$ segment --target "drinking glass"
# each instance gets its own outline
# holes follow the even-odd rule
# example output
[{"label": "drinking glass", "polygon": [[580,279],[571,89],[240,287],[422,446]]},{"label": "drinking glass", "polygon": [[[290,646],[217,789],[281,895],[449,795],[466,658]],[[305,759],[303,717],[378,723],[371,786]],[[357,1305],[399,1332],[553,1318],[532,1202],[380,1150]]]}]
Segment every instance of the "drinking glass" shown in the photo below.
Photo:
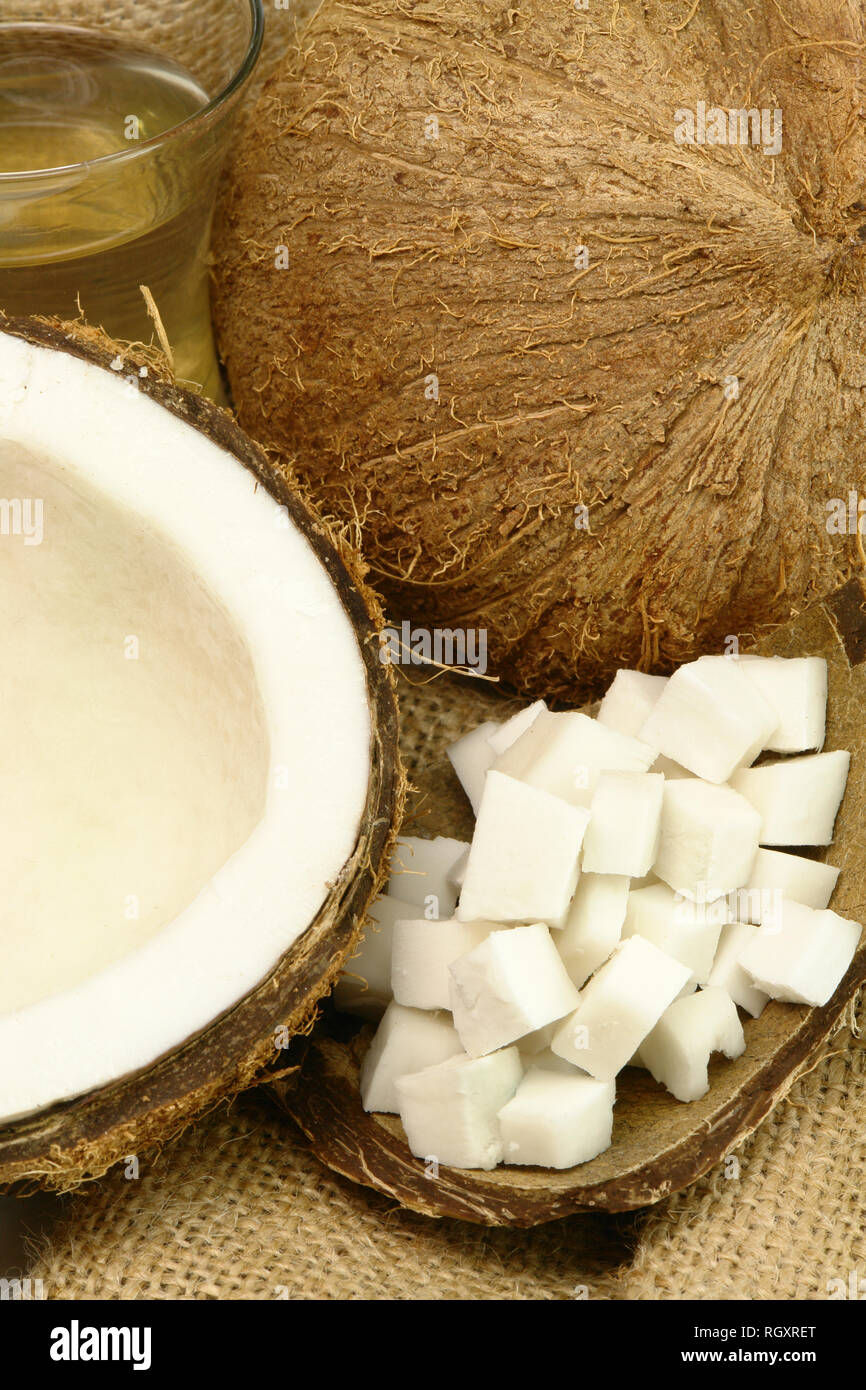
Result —
[{"label": "drinking glass", "polygon": [[[151,342],[158,320],[160,342],[169,346],[176,376],[220,400],[222,392],[211,327],[208,275],[210,229],[218,179],[237,112],[261,48],[264,23],[262,0],[2,0],[0,11],[0,308],[9,314],[40,314],[83,319],[121,340]],[[110,63],[95,63],[108,45]]]}]

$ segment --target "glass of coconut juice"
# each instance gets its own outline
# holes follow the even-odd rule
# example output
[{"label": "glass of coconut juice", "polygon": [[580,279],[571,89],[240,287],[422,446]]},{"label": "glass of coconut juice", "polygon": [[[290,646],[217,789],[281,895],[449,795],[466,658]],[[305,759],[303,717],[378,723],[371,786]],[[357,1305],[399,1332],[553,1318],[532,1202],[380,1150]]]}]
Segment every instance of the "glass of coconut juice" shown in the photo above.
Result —
[{"label": "glass of coconut juice", "polygon": [[211,327],[208,272],[210,226],[217,181],[238,105],[259,55],[263,29],[262,0],[4,0],[0,9],[0,309],[11,315],[40,314],[85,320],[121,340],[151,342],[158,317],[179,378],[220,399],[221,386]]}]

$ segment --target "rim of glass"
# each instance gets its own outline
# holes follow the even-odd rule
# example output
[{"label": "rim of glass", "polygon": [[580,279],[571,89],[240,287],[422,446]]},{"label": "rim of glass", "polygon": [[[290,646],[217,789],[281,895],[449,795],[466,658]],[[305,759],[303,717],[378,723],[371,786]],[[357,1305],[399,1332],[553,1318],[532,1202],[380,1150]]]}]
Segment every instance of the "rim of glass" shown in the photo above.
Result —
[{"label": "rim of glass", "polygon": [[[86,161],[43,169],[12,171],[0,170],[0,183],[30,181],[55,178],[60,175],[86,169],[99,168],[136,157],[165,143],[179,133],[205,121],[225,103],[246,81],[253,71],[261,50],[264,31],[264,11],[263,0],[246,0],[251,22],[251,31],[247,47],[242,61],[228,81],[214,97],[197,111],[177,124],[129,149],[123,149]],[[40,21],[24,21],[35,24]],[[5,21],[0,20],[0,29]]]}]

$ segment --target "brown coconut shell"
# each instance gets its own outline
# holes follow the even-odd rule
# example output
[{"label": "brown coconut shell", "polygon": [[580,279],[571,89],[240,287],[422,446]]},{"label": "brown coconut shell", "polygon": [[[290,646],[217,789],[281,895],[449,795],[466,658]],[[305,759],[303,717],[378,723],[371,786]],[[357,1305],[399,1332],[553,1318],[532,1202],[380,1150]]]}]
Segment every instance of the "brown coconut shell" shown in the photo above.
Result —
[{"label": "brown coconut shell", "polygon": [[[563,1171],[503,1166],[489,1173],[442,1167],[436,1172],[410,1152],[398,1117],[365,1113],[360,1100],[359,1069],[374,1030],[368,1025],[359,1030],[347,1018],[328,1014],[312,1037],[304,1069],[294,1093],[277,1081],[273,1093],[307,1136],[316,1155],[332,1169],[426,1215],[456,1217],[492,1225],[528,1226],[587,1210],[625,1211],[649,1205],[690,1184],[730,1155],[792,1087],[845,1016],[866,978],[866,939],[861,944],[851,966],[827,1006],[815,1009],[771,1002],[758,1019],[745,1018],[746,1052],[737,1061],[711,1060],[709,1093],[696,1103],[680,1104],[644,1071],[628,1068],[618,1076],[612,1147],[591,1162]],[[862,733],[866,714],[866,586],[854,579],[838,593],[775,633],[759,650],[783,656],[823,655],[829,664],[827,747],[852,750],[849,782],[836,825],[835,841],[825,857],[842,869],[832,905],[839,914],[863,921],[866,910],[866,747]],[[445,800],[445,822],[431,821],[428,833],[456,833],[450,801]]]},{"label": "brown coconut shell", "polygon": [[[665,670],[738,634],[743,644],[830,591],[864,563],[863,536],[828,534],[828,503],[863,485],[864,271],[866,255],[865,15],[855,0],[797,0],[745,7],[736,0],[594,0],[584,11],[548,0],[450,0],[408,7],[386,0],[327,1],[263,91],[238,143],[215,232],[215,303],[218,332],[241,422],[305,479],[325,514],[353,524],[393,620],[487,629],[491,667],[524,693],[577,701],[597,692],[620,665]],[[676,113],[706,107],[782,111],[782,148],[676,143]]]},{"label": "brown coconut shell", "polygon": [[[392,670],[380,661],[378,634],[382,617],[378,600],[365,581],[363,565],[343,537],[328,528],[288,480],[242,432],[229,413],[177,386],[161,358],[114,343],[92,328],[39,320],[12,320],[0,313],[0,331],[80,357],[106,369],[120,359],[139,389],[239,460],[289,513],[327,571],[354,626],[365,666],[372,732],[368,794],[357,842],[313,922],[254,991],[154,1064],[99,1089],[0,1127],[0,1186],[20,1181],[61,1190],[103,1174],[113,1163],[177,1135],[195,1115],[260,1080],[264,1074],[296,1073],[299,1050],[276,1051],[275,1030],[282,1025],[289,1037],[310,1032],[320,999],[330,990],[342,964],[357,943],[369,903],[380,890],[402,812],[406,784],[397,748],[398,721]],[[142,364],[149,369],[145,379],[136,374]]]}]

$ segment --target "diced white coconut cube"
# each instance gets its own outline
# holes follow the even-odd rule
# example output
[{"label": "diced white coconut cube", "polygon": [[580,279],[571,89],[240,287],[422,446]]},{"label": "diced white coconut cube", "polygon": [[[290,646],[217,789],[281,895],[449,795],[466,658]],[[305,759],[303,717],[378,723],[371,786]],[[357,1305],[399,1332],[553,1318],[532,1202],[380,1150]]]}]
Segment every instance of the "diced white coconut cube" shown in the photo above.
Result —
[{"label": "diced white coconut cube", "polygon": [[639,877],[651,871],[658,851],[665,778],[660,774],[610,771],[601,771],[590,805],[590,821],[584,838],[582,867],[585,872]]},{"label": "diced white coconut cube", "polygon": [[502,726],[495,721],[486,721],[452,744],[446,751],[456,775],[472,806],[473,813],[477,816],[487,773],[496,757],[487,739]]},{"label": "diced white coconut cube", "polygon": [[826,659],[818,657],[788,658],[762,656],[747,654],[739,658],[743,671],[758,687],[777,713],[779,721],[773,734],[765,746],[768,750],[784,753],[798,753],[821,749],[824,743],[828,684]]},{"label": "diced white coconut cube", "polygon": [[608,962],[599,969],[583,990],[578,1008],[561,1023],[554,1035],[550,1048],[554,1053],[601,1080],[612,1080],[627,1063],[669,1005],[689,981],[690,970],[641,936],[634,936],[619,945]]},{"label": "diced white coconut cube", "polygon": [[724,989],[708,988],[672,1003],[641,1046],[641,1058],[654,1079],[662,1084],[681,1102],[698,1101],[709,1089],[708,1066],[711,1053],[721,1052],[730,1059],[738,1058],[745,1051],[745,1039],[734,1001]]},{"label": "diced white coconut cube", "polygon": [[651,675],[636,670],[622,669],[617,672],[611,685],[602,699],[597,716],[598,721],[607,727],[626,735],[636,738],[667,684],[668,677]]},{"label": "diced white coconut cube", "polygon": [[399,1076],[416,1072],[454,1056],[465,1055],[449,1013],[429,1012],[403,1006],[393,1001],[388,1006],[362,1063],[360,1077],[362,1105],[367,1112],[396,1113],[400,1110],[395,1082]]},{"label": "diced white coconut cube", "polygon": [[760,844],[768,846],[828,845],[832,843],[834,822],[845,790],[850,762],[850,752],[838,750],[770,763],[736,772],[730,784],[755,807],[761,818]]},{"label": "diced white coconut cube", "polygon": [[717,784],[727,781],[736,769],[751,764],[773,733],[778,719],[775,710],[732,659],[724,656],[707,656],[687,664],[675,671],[640,731],[640,738],[702,779]]},{"label": "diced white coconut cube", "polygon": [[540,923],[491,932],[482,943],[450,964],[451,989],[450,998],[454,1024],[465,1050],[472,1056],[486,1055],[562,1018],[577,1005],[579,996],[569,978],[546,925]]},{"label": "diced white coconut cube", "polygon": [[614,1082],[600,1081],[574,1071],[568,1074],[533,1066],[525,1075],[516,1092],[499,1113],[505,1163],[531,1165],[553,1169],[567,1169],[590,1160],[608,1148],[611,1142],[615,1093]]},{"label": "diced white coconut cube", "polygon": [[848,969],[858,947],[861,925],[843,918],[829,909],[817,910],[783,899],[780,926],[770,931],[762,925],[740,955],[740,963],[758,987],[775,999],[821,1007],[828,1002]]},{"label": "diced white coconut cube", "polygon": [[346,964],[333,993],[333,1001],[337,1010],[368,1019],[378,1019],[392,998],[391,973],[393,933],[395,922],[401,918],[410,918],[417,914],[417,905],[387,894],[376,899],[370,908],[362,942],[356,952]]},{"label": "diced white coconut cube", "polygon": [[521,710],[492,732],[488,737],[488,743],[496,758],[507,750],[532,724],[540,712],[547,709],[544,700],[539,700]]},{"label": "diced white coconut cube", "polygon": [[656,751],[638,741],[604,726],[581,712],[553,713],[544,709],[531,726],[494,764],[494,770],[560,797],[576,806],[588,806],[601,770],[646,772],[656,756]]},{"label": "diced white coconut cube", "polygon": [[564,919],[575,890],[579,872],[579,855],[589,817],[587,810],[575,807],[544,791],[492,770],[488,775],[470,850],[457,916],[464,921],[491,920],[504,923],[542,921],[559,926]]},{"label": "diced white coconut cube", "polygon": [[761,848],[758,852],[748,883],[737,893],[738,907],[737,916],[745,922],[772,924],[782,898],[787,898],[813,908],[822,909],[828,906],[840,872],[837,867],[796,854]]},{"label": "diced white coconut cube", "polygon": [[556,946],[574,985],[580,989],[599,966],[606,961],[620,941],[626,910],[630,881],[627,876],[582,873],[563,928],[555,938]]},{"label": "diced white coconut cube", "polygon": [[401,1118],[411,1152],[417,1157],[460,1168],[491,1170],[503,1159],[503,1146],[498,1113],[516,1091],[524,1072],[516,1046],[481,1058],[456,1057],[396,1080]]},{"label": "diced white coconut cube", "polygon": [[673,891],[666,883],[658,884],[631,891],[628,895],[625,920],[622,932],[623,940],[639,935],[687,967],[690,973],[689,985],[705,984],[709,978],[723,925],[729,919],[725,897],[709,902],[694,902]]},{"label": "diced white coconut cube", "polygon": [[729,787],[716,785],[699,779],[684,779],[665,782],[662,813],[660,845],[654,868],[656,874],[678,892],[689,898],[710,901],[745,884],[752,870],[759,843],[761,817],[748,800]]},{"label": "diced white coconut cube", "polygon": [[769,996],[757,988],[740,963],[740,955],[758,931],[756,926],[742,922],[734,922],[723,926],[708,985],[725,990],[734,1002],[755,1017],[759,1017],[768,1001]]},{"label": "diced white coconut cube", "polygon": [[413,919],[396,921],[393,931],[391,981],[394,999],[401,1004],[418,1009],[450,1009],[450,985],[449,966],[461,956],[477,947],[496,926],[492,922],[466,923],[453,919],[443,921]]},{"label": "diced white coconut cube", "polygon": [[397,842],[391,859],[391,873],[386,892],[424,908],[430,917],[449,918],[454,911],[457,899],[456,889],[451,880],[454,867],[470,847],[467,842],[440,836],[428,840],[410,836],[401,836]]}]

